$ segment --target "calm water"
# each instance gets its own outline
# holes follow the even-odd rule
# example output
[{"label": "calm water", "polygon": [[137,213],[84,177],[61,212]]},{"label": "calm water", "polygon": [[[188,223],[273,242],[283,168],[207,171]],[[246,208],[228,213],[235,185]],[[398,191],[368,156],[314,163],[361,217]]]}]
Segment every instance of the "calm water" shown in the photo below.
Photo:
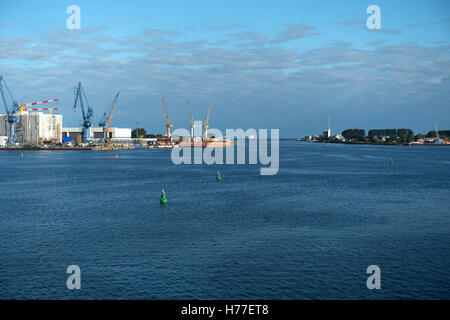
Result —
[{"label": "calm water", "polygon": [[[22,161],[18,152],[0,152],[0,299],[7,299],[271,299],[450,298],[450,147],[410,147],[325,145],[282,141],[280,145],[280,170],[277,176],[259,176],[259,166],[207,166],[203,165],[175,166],[170,162],[170,152],[165,150],[119,151],[117,161],[111,152],[25,152]],[[74,264],[81,267],[82,289],[70,291],[66,287],[66,267]],[[381,267],[381,290],[371,291],[366,288],[366,267],[374,264]],[[165,187],[169,202],[164,208],[159,203],[160,184]],[[214,181],[218,167],[223,181]],[[395,160],[394,168],[388,167],[391,156]]]}]

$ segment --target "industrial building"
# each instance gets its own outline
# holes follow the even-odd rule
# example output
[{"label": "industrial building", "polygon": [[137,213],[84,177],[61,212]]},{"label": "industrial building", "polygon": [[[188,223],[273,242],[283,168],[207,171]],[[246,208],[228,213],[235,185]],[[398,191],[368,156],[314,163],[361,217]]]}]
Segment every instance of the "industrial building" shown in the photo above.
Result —
[{"label": "industrial building", "polygon": [[[131,128],[111,128],[112,140],[118,142],[131,142]],[[83,129],[82,127],[69,128],[65,127],[67,128],[62,128],[62,137],[65,138],[71,137],[74,142],[77,142],[78,136],[82,137],[81,136]],[[93,127],[89,130],[93,136],[89,137],[88,136],[88,140],[92,139],[96,140],[104,137],[104,132],[102,127]]]},{"label": "industrial building", "polygon": [[[45,142],[58,143],[62,143],[64,138],[71,137],[76,143],[79,135],[81,138],[82,127],[74,128],[64,128],[62,123],[63,119],[62,115],[58,114],[45,114],[42,112],[23,112],[18,115],[18,122],[14,124],[16,138],[16,142],[22,145],[37,145]],[[111,128],[112,140],[116,142],[131,142],[131,128]],[[9,124],[6,114],[0,114],[0,146],[5,145],[9,132]],[[97,127],[90,130],[93,135],[91,139],[97,140],[103,137],[103,127]]]},{"label": "industrial building", "polygon": [[[23,144],[37,145],[40,141],[47,140],[57,143],[62,142],[61,128],[62,130],[62,115],[56,114],[45,114],[41,112],[23,112],[17,116],[19,122],[14,124],[16,138],[16,142]],[[9,126],[8,119],[6,114],[0,114],[0,136],[9,136]]]}]

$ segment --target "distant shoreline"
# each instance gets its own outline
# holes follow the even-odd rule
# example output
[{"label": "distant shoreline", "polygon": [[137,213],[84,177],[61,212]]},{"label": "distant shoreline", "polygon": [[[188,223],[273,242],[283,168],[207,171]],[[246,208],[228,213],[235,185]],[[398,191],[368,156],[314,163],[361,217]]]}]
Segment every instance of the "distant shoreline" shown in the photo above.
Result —
[{"label": "distant shoreline", "polygon": [[29,147],[11,147],[13,148],[0,147],[0,151],[62,151],[60,150],[67,151],[91,151],[94,149],[87,147],[72,148],[62,147],[47,148]]},{"label": "distant shoreline", "polygon": [[402,144],[386,143],[366,142],[362,141],[351,141],[353,142],[348,141],[344,142],[326,141],[327,140],[321,141],[302,141],[296,140],[296,142],[312,143],[317,144],[341,144],[362,145],[370,145],[391,146],[409,146],[413,147],[420,146],[418,147],[429,146],[437,147],[446,146],[450,146],[450,144],[414,144],[406,143]]}]

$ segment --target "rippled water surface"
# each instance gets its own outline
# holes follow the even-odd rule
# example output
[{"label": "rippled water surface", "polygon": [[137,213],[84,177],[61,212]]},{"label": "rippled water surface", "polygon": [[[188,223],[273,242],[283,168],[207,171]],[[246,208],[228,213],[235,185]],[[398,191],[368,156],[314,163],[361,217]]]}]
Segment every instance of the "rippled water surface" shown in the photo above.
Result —
[{"label": "rippled water surface", "polygon": [[[280,170],[277,176],[259,176],[259,165],[173,166],[168,150],[119,151],[117,161],[111,152],[78,151],[25,152],[22,160],[19,152],[0,152],[0,299],[311,299],[450,298],[450,147],[401,147],[309,144],[283,140],[280,144]],[[366,288],[366,267],[380,265],[382,290],[372,291]],[[81,290],[68,290],[66,269],[70,264],[81,267]],[[164,208],[159,203],[160,185],[165,187],[169,202]],[[218,167],[222,176],[221,183],[214,180]],[[394,158],[394,167],[389,166],[389,158]]]}]

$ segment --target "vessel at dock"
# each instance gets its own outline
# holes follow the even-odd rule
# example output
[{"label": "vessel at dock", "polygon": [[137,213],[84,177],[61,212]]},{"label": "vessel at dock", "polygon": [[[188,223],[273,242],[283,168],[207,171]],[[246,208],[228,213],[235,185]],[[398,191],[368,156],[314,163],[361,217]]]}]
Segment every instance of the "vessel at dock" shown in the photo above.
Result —
[{"label": "vessel at dock", "polygon": [[231,146],[232,144],[231,140],[224,138],[216,139],[218,138],[215,139],[208,140],[202,139],[194,139],[186,141],[186,140],[181,141],[178,145],[178,146],[183,147],[201,147],[206,148],[211,147],[215,148],[216,147],[224,147]]}]

